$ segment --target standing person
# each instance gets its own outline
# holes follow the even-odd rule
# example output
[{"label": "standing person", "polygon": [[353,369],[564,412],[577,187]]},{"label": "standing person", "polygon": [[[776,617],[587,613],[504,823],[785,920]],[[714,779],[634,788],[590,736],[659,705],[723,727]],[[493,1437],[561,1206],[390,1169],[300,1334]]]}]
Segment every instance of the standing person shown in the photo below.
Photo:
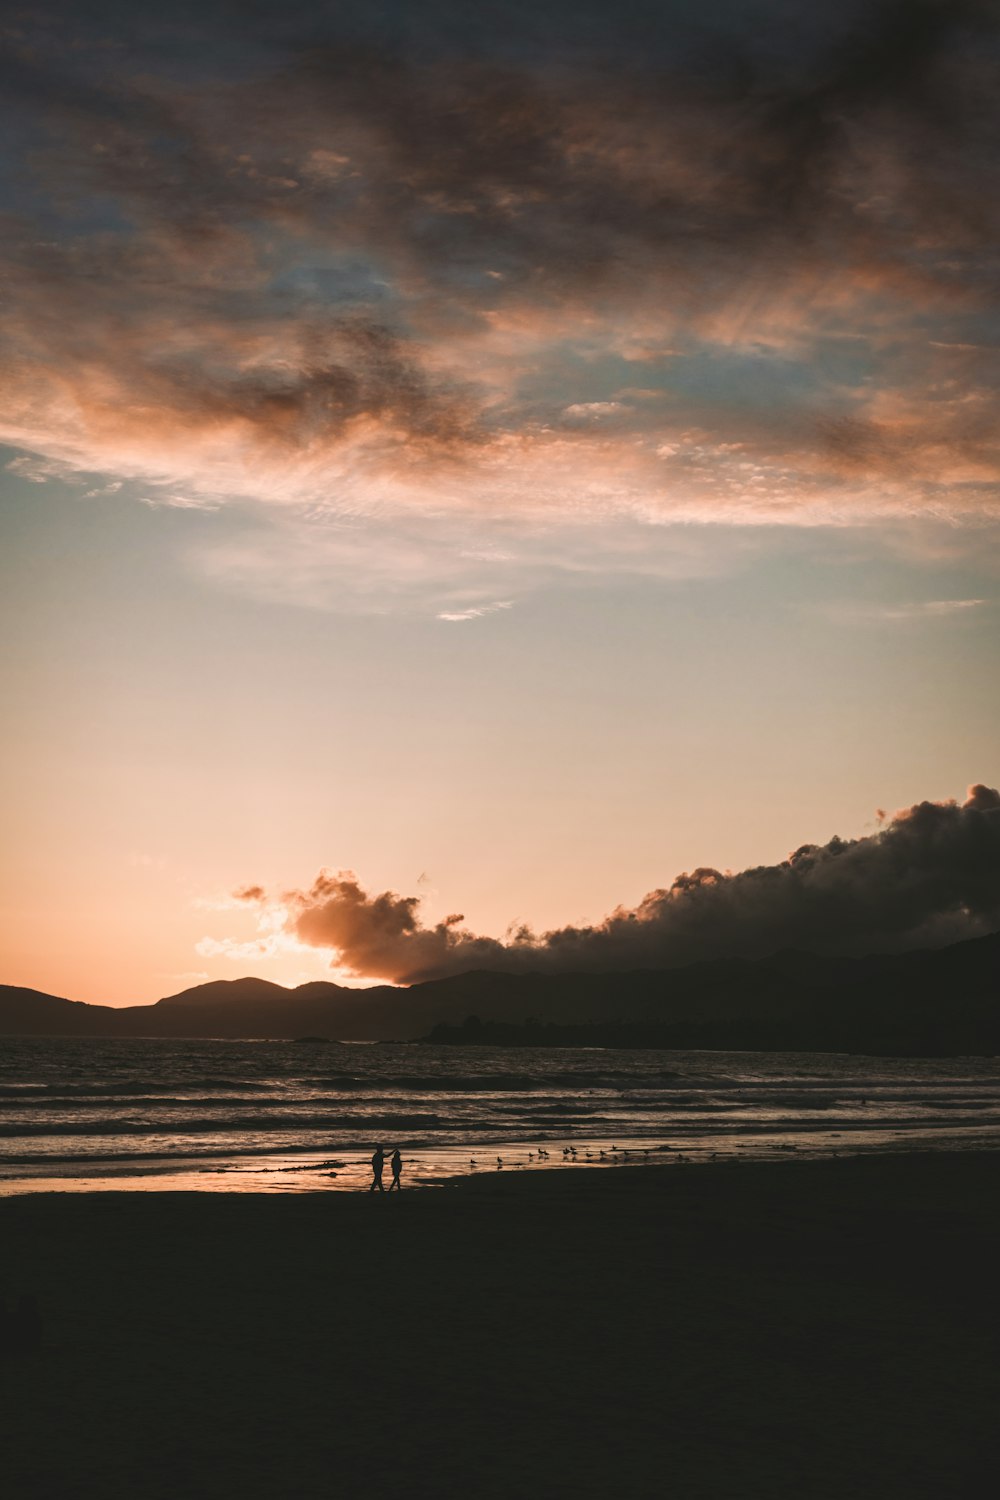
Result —
[{"label": "standing person", "polygon": [[370,1192],[385,1191],[382,1180],[385,1154],[380,1144],[376,1149],[371,1159],[373,1178],[370,1188]]},{"label": "standing person", "polygon": [[389,1191],[394,1189],[401,1190],[400,1176],[402,1167],[402,1159],[398,1146],[394,1151],[390,1161],[392,1173],[392,1181]]}]

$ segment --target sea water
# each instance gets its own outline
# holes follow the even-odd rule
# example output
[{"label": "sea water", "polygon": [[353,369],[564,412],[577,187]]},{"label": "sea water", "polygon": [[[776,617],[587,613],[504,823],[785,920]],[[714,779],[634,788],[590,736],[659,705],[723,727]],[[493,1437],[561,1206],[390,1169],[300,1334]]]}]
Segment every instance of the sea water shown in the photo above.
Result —
[{"label": "sea water", "polygon": [[809,1053],[459,1047],[314,1042],[51,1039],[0,1037],[0,1193],[117,1188],[281,1191],[363,1187],[370,1178],[369,1158],[377,1143],[404,1154],[404,1185],[431,1185],[453,1175],[547,1170],[572,1165],[607,1169],[636,1164],[900,1150],[994,1149],[1000,1145],[1000,1059],[900,1059]]}]

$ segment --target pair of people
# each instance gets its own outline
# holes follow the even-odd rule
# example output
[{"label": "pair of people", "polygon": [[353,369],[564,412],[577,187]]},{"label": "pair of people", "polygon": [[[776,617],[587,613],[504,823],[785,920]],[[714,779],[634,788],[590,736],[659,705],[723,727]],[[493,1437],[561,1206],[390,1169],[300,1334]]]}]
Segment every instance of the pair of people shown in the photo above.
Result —
[{"label": "pair of people", "polygon": [[[385,1191],[382,1179],[385,1157],[382,1147],[378,1145],[371,1159],[373,1178],[370,1188],[370,1192]],[[390,1160],[392,1179],[389,1191],[394,1189],[401,1190],[401,1180],[402,1160],[400,1152],[396,1147]]]}]

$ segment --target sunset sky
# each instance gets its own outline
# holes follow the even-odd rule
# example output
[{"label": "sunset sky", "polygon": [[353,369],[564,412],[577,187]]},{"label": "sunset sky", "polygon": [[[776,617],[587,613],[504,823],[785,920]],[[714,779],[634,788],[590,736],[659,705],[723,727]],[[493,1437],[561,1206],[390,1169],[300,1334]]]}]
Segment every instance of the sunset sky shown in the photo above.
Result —
[{"label": "sunset sky", "polygon": [[[209,978],[406,980],[419,970],[345,952],[307,916],[335,890],[344,912],[387,892],[422,926],[489,937],[593,924],[690,871],[776,864],[802,845],[880,836],[901,807],[974,797],[942,816],[959,837],[1000,822],[986,789],[1000,783],[999,33],[995,6],[970,0],[512,3],[42,3],[6,12],[0,79],[6,111],[0,357],[4,833],[2,981],[109,1004],[144,1003]],[[961,881],[920,918],[993,910]],[[319,890],[319,871],[355,873]]]}]

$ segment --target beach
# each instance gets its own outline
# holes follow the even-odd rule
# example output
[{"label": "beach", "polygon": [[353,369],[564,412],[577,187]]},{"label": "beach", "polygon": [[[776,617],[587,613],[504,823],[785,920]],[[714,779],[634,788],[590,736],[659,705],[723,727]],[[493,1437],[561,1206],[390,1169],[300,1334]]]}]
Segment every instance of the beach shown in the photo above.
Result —
[{"label": "beach", "polygon": [[623,1496],[900,1497],[974,1494],[996,1457],[1000,1154],[935,1152],[818,1160],[745,1161],[467,1178],[387,1197],[364,1193],[93,1193],[16,1195],[0,1202],[0,1284],[7,1299],[34,1294],[41,1319],[38,1347],[7,1348],[3,1361],[4,1471],[12,1495],[173,1496]]},{"label": "beach", "polygon": [[766,1159],[778,1151],[813,1156],[894,1151],[1000,1149],[1000,1063],[994,1058],[889,1058],[847,1054],[678,1051],[656,1049],[299,1045],[273,1041],[128,1039],[10,1038],[0,1058],[0,1195],[39,1191],[354,1192],[367,1180],[373,1146],[401,1147],[408,1183],[495,1174],[498,1156],[509,1174],[549,1172],[571,1165],[613,1168],[685,1155],[689,1160]]}]

